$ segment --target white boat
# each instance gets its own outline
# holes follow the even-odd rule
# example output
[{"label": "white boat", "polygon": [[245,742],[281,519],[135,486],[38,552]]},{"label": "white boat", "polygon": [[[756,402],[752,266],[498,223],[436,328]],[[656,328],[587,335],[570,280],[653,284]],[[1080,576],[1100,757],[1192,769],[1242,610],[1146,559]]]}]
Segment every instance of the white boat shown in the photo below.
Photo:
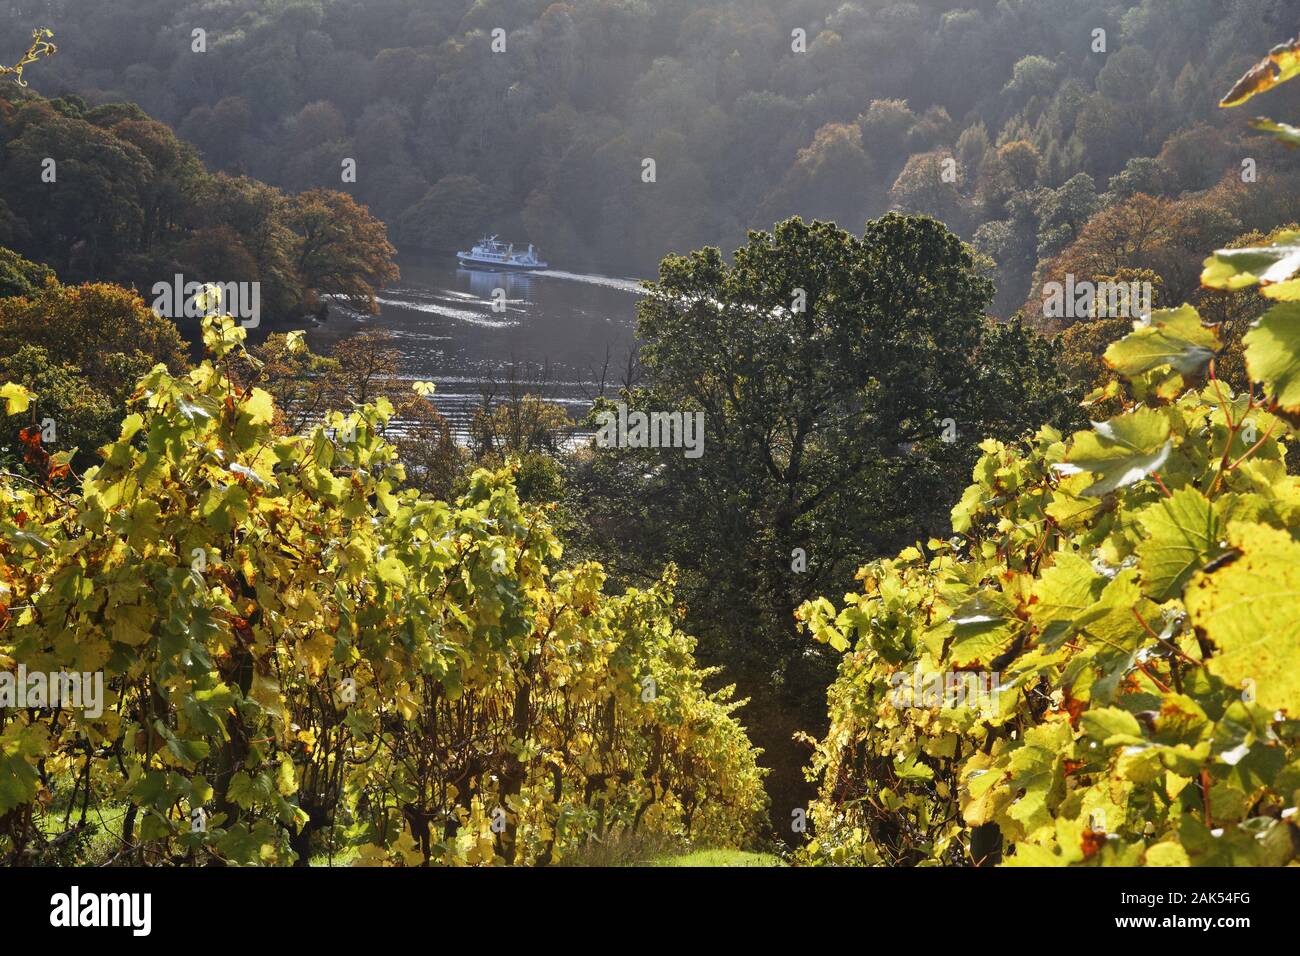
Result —
[{"label": "white boat", "polygon": [[532,244],[527,247],[527,252],[515,251],[513,243],[500,242],[496,235],[483,239],[468,252],[462,251],[457,253],[458,260],[462,265],[479,268],[533,270],[548,268],[548,263],[539,259]]}]

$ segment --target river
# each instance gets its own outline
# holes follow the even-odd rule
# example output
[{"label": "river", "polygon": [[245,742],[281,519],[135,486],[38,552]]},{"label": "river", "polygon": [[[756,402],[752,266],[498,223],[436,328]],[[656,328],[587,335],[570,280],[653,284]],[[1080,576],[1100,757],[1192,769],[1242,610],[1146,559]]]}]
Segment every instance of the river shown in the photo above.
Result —
[{"label": "river", "polygon": [[[435,382],[434,403],[463,439],[467,422],[486,392],[507,393],[512,380],[525,390],[564,407],[575,420],[582,417],[590,407],[608,355],[608,379],[616,392],[634,339],[635,311],[641,293],[638,281],[549,270],[528,273],[467,270],[448,259],[406,257],[399,261],[403,278],[378,294],[379,315],[360,315],[335,305],[326,321],[306,329],[307,344],[317,354],[329,354],[338,340],[378,327],[388,331],[401,354],[404,377]],[[287,326],[264,326],[249,337],[256,341]]]}]

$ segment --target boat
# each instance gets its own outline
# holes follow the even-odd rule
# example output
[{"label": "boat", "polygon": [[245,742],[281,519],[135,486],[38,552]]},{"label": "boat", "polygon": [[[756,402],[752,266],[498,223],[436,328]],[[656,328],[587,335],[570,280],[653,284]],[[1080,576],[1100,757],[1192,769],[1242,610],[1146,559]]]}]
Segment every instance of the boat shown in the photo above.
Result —
[{"label": "boat", "polygon": [[500,241],[496,235],[480,240],[469,252],[459,251],[457,257],[460,264],[465,266],[492,269],[536,270],[548,268],[548,263],[539,259],[533,245],[529,244],[526,251],[516,251],[513,244]]}]

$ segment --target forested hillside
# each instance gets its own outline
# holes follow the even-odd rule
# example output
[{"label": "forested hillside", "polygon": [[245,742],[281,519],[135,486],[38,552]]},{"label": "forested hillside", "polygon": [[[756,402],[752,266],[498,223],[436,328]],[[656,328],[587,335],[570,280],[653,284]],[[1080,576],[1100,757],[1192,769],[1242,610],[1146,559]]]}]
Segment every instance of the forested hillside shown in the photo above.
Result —
[{"label": "forested hillside", "polygon": [[258,283],[260,308],[270,320],[326,313],[325,297],[373,311],[375,290],[398,275],[384,225],[342,191],[319,188],[290,195],[251,178],[208,172],[192,146],[133,104],[114,103],[92,108],[76,95],[50,101],[10,83],[0,88],[0,244],[46,264],[67,280],[110,280],[148,293],[156,283],[179,275],[221,276],[223,282]]},{"label": "forested hillside", "polygon": [[[42,93],[74,91],[91,103],[130,100],[178,130],[213,168],[249,175],[292,192],[342,187],[388,223],[399,246],[457,247],[486,229],[528,237],[568,264],[650,275],[662,255],[713,245],[736,248],[747,230],[797,214],[853,228],[892,208],[935,215],[997,264],[998,312],[1006,317],[1026,301],[1035,271],[1066,248],[1091,218],[1141,192],[1160,202],[1200,193],[1241,168],[1241,129],[1217,114],[1215,99],[1272,43],[1295,30],[1288,0],[1030,0],[953,2],[697,0],[490,0],[314,0],[212,4],[169,0],[7,0],[25,18],[56,18],[63,52],[33,80]],[[1237,233],[1277,225],[1227,208]],[[1284,173],[1271,169],[1274,201],[1295,193]],[[356,160],[356,182],[341,186],[341,161]],[[656,160],[656,183],[641,182],[645,158]],[[936,175],[945,158],[957,160],[951,182]],[[205,30],[206,54],[193,52],[195,29]],[[1254,142],[1251,151],[1263,167],[1271,147]],[[494,52],[494,30],[504,30],[504,52]]]}]

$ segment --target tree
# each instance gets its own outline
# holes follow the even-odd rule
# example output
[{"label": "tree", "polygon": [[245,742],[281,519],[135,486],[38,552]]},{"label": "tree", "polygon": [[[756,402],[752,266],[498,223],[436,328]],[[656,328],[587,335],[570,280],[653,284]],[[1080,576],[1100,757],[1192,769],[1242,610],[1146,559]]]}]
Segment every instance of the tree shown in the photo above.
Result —
[{"label": "tree", "polygon": [[1057,189],[1044,192],[1037,210],[1039,221],[1037,256],[1041,259],[1054,255],[1074,239],[1086,223],[1098,210],[1101,204],[1091,177],[1084,173],[1078,173]]},{"label": "tree", "polygon": [[857,122],[862,135],[862,145],[880,165],[896,164],[906,155],[909,133],[916,122],[916,116],[905,100],[873,100],[866,111],[858,117]]},{"label": "tree", "polygon": [[968,223],[968,204],[961,192],[962,171],[951,154],[944,150],[937,150],[932,152],[912,155],[890,188],[889,197],[895,209],[905,212],[926,214],[935,217],[955,231],[965,230]]},{"label": "tree", "polygon": [[290,205],[288,197],[273,187],[245,176],[235,177],[219,174],[204,183],[196,199],[196,213],[211,230],[224,227],[238,237],[238,244],[248,251],[256,266],[255,275],[249,278],[261,282],[262,300],[266,312],[273,316],[293,315],[305,297],[296,263],[298,238],[288,224]]},{"label": "tree", "polygon": [[[88,109],[73,96],[51,101],[24,94],[12,107],[0,94],[0,126],[8,139],[0,165],[3,176],[0,204],[0,240],[31,260],[49,262],[67,279],[105,279],[146,289],[181,272],[191,280],[260,283],[264,316],[280,319],[322,310],[321,296],[334,295],[369,309],[376,288],[397,275],[384,226],[357,203],[323,189],[291,200],[278,190],[250,178],[208,174],[192,148],[133,104],[111,103]],[[328,126],[333,113],[323,107],[305,113],[303,136],[313,118]],[[410,182],[391,184],[395,202]]]},{"label": "tree", "polygon": [[316,296],[331,295],[354,307],[373,313],[379,311],[374,296],[378,288],[399,277],[399,270],[392,260],[397,250],[389,243],[384,225],[346,194],[334,190],[316,189],[295,196],[290,200],[287,222],[297,235],[296,266],[307,289]]},{"label": "tree", "polygon": [[76,286],[48,284],[30,297],[0,299],[0,355],[12,354],[25,345],[41,346],[57,361],[71,366],[116,407],[121,409],[136,377],[158,363],[177,373],[188,366],[186,345],[172,321],[154,314],[136,292],[103,282]]},{"label": "tree", "polygon": [[1261,220],[1269,231],[1300,211],[1276,200],[1265,203],[1266,209],[1255,212],[1256,190],[1231,176],[1206,193],[1188,193],[1176,199],[1137,194],[1104,207],[1078,229],[1075,239],[1054,257],[1041,263],[1027,312],[1040,310],[1041,300],[1035,301],[1044,281],[1063,281],[1072,274],[1076,282],[1096,282],[1125,270],[1147,270],[1159,277],[1167,302],[1196,302],[1202,295],[1200,284],[1204,247],[1226,244],[1244,231],[1245,220]]},{"label": "tree", "polygon": [[756,702],[752,731],[774,765],[775,817],[786,819],[800,792],[798,764],[789,736],[801,720],[817,722],[815,702],[828,676],[824,659],[808,656],[798,645],[792,612],[806,596],[847,584],[858,557],[939,527],[945,502],[973,461],[969,437],[989,431],[1011,436],[1033,421],[1028,409],[1052,419],[1068,400],[1042,347],[1022,328],[993,329],[983,317],[993,289],[977,272],[970,251],[934,219],[889,215],[869,223],[861,239],[828,223],[781,222],[772,232],[752,232],[729,266],[715,248],[667,258],[639,311],[638,325],[649,388],[624,394],[631,408],[703,414],[704,453],[693,459],[678,449],[597,448],[573,479],[589,546],[634,580],[665,559],[683,570],[683,589],[708,663],[723,663]]},{"label": "tree", "polygon": [[811,218],[835,219],[841,212],[851,215],[854,221],[867,211],[874,188],[873,165],[863,147],[862,133],[855,124],[828,124],[817,130],[811,143],[798,153],[780,188],[768,202],[769,211],[787,215],[794,211]]},{"label": "tree", "polygon": [[1036,54],[1032,54],[1021,58],[1015,63],[1011,78],[1003,89],[1003,94],[1012,96],[1020,105],[1036,96],[1042,96],[1051,93],[1058,82],[1057,67],[1050,59]]},{"label": "tree", "polygon": [[1119,172],[1134,151],[1132,145],[1135,138],[1141,141],[1144,128],[1142,116],[1132,103],[1114,101],[1097,93],[1084,102],[1076,117],[1074,138],[1081,146],[1087,171],[1098,179],[1106,178]]},{"label": "tree", "polygon": [[47,467],[32,468],[34,478],[44,479],[48,472],[49,454],[64,454],[63,464],[81,470],[99,461],[96,451],[115,437],[123,413],[104,392],[92,386],[74,365],[53,360],[48,350],[37,345],[25,344],[13,351],[0,355],[0,378],[24,387],[33,396],[26,418],[6,422],[4,439],[6,450],[22,448],[25,465]]},{"label": "tree", "polygon": [[[153,174],[149,161],[137,147],[84,119],[65,116],[44,101],[33,101],[22,106],[11,120],[3,167],[5,199],[11,210],[27,224],[32,239],[17,250],[54,263],[62,274],[80,278],[98,277],[116,266],[124,252],[136,249],[146,222],[144,196]],[[47,159],[58,157],[55,181],[46,181]]]},{"label": "tree", "polygon": [[1032,143],[1024,140],[1017,140],[1002,144],[982,166],[978,186],[978,198],[989,216],[999,217],[1012,196],[1033,186],[1038,180],[1038,173],[1041,157]]},{"label": "tree", "polygon": [[30,296],[38,293],[48,280],[54,279],[54,272],[46,266],[28,261],[11,250],[0,246],[0,298],[11,296]]},{"label": "tree", "polygon": [[1149,269],[1162,275],[1169,271],[1175,257],[1175,237],[1179,227],[1178,211],[1169,200],[1140,194],[1102,210],[1085,224],[1074,241],[1058,255],[1042,265],[1026,308],[1026,314],[1042,316],[1042,300],[1039,294],[1044,283],[1055,280],[1063,282],[1067,276],[1074,276],[1075,282],[1096,281],[1099,276],[1113,275],[1126,268]]},{"label": "tree", "polygon": [[335,105],[328,101],[322,100],[305,105],[289,122],[286,131],[294,153],[306,152],[316,147],[342,140],[347,136],[347,121]]},{"label": "tree", "polygon": [[411,246],[432,249],[461,249],[479,237],[495,216],[493,191],[473,176],[457,175],[440,178],[418,201],[398,216],[395,232],[400,241]]},{"label": "tree", "polygon": [[252,113],[248,103],[241,96],[225,96],[213,105],[203,104],[196,106],[178,127],[184,138],[198,147],[209,164],[216,168],[239,170],[244,152],[244,138],[251,130]]},{"label": "tree", "polygon": [[1110,178],[1107,191],[1116,199],[1128,199],[1140,193],[1152,196],[1166,195],[1173,179],[1170,173],[1157,159],[1150,157],[1134,157],[1127,162],[1123,171]]},{"label": "tree", "polygon": [[1198,125],[1178,132],[1168,138],[1156,159],[1169,174],[1172,180],[1166,187],[1168,191],[1179,193],[1207,189],[1215,185],[1229,168],[1238,165],[1240,157],[1240,143],[1229,139],[1222,131],[1205,124]]}]

